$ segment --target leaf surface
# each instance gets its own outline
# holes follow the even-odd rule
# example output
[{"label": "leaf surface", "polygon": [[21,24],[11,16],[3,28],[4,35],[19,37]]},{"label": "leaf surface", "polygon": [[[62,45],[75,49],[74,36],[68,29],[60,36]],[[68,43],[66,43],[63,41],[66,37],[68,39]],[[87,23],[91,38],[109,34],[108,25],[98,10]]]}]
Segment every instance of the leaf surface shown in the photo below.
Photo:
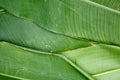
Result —
[{"label": "leaf surface", "polygon": [[98,1],[100,0],[0,0],[0,79],[5,80],[20,80],[18,79],[27,80],[84,80],[120,80],[120,46],[119,48],[120,42],[120,15],[119,0],[112,1],[108,0],[104,0]]},{"label": "leaf surface", "polygon": [[[59,52],[63,51],[77,48],[81,46],[81,47],[85,47],[90,45],[90,43],[89,42],[77,40],[63,35],[57,34],[55,34],[49,31],[44,30],[46,29],[41,28],[34,24],[30,21],[24,20],[25,19],[20,19],[9,14],[1,14],[0,17],[0,39],[1,41],[5,41],[13,43],[21,46],[30,48],[38,50],[40,50],[48,52]],[[63,43],[65,44],[60,44]]]},{"label": "leaf surface", "polygon": [[[54,32],[59,33],[73,37],[80,39],[82,38],[83,39],[92,40],[94,41],[106,43],[120,45],[120,30],[120,13],[116,8],[112,8],[108,6],[105,6],[109,0],[105,1],[107,0],[103,1],[103,0],[96,3],[98,1],[82,0],[51,0],[53,1],[47,0],[34,0],[36,1],[30,0],[11,0],[13,1],[7,0],[0,0],[0,6],[7,10],[11,13],[19,17],[23,17],[23,18],[31,20],[41,26],[49,30]],[[119,0],[118,0],[114,2],[114,6],[120,7],[119,6]],[[113,1],[110,1],[109,4],[113,5]],[[17,4],[18,5],[13,5],[13,4]],[[103,5],[101,4],[104,3]]]},{"label": "leaf surface", "polygon": [[81,74],[68,63],[66,61],[59,57],[51,54],[50,53],[46,54],[42,52],[39,53],[30,51],[25,49],[20,48],[17,46],[3,42],[1,42],[0,45],[0,73],[9,75],[16,76],[12,78],[20,79],[25,80],[23,79],[28,80],[30,79],[35,80],[33,79],[42,80],[47,80],[45,79],[52,80],[68,80],[66,79],[73,80],[87,80],[86,77],[85,77]]},{"label": "leaf surface", "polygon": [[75,50],[64,52],[63,54],[69,58],[77,65],[88,73],[92,75],[91,76],[96,78],[98,80],[119,80],[120,78],[119,76],[120,72],[120,49],[119,47],[106,45],[105,45],[102,44],[98,45],[82,49]]}]

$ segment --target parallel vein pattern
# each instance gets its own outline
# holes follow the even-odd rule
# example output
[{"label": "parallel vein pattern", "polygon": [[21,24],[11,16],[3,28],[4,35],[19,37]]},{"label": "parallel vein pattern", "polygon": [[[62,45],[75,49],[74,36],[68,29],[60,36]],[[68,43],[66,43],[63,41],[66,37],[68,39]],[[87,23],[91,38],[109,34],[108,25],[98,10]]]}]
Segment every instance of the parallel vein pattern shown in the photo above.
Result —
[{"label": "parallel vein pattern", "polygon": [[[5,80],[11,80],[11,78],[15,79],[46,80],[120,80],[120,47],[114,46],[109,44],[120,45],[120,15],[119,0],[109,1],[111,0],[0,0],[0,58],[0,79]],[[103,42],[105,44],[99,44]],[[94,42],[100,42],[99,43]]]},{"label": "parallel vein pattern", "polygon": [[120,72],[120,48],[115,46],[107,45],[100,44],[92,47],[90,47],[81,49],[77,50],[76,50],[65,52],[62,54],[69,58],[77,65],[81,68],[86,71],[98,80],[119,80],[120,78],[120,74],[119,76]]},{"label": "parallel vein pattern", "polygon": [[[0,17],[0,38],[1,42],[2,40],[4,41],[11,42],[18,45],[26,47],[31,48],[38,50],[40,50],[48,52],[59,52],[67,50],[74,49],[80,47],[85,47],[90,45],[90,43],[85,41],[82,41],[74,39],[61,35],[53,33],[50,32],[43,29],[32,23],[32,22],[17,18],[9,14],[1,14]],[[60,43],[65,43],[63,44]]]},{"label": "parallel vein pattern", "polygon": [[[99,0],[99,2],[92,0],[94,1],[86,0],[51,0],[53,1],[47,0],[34,0],[36,1],[30,0],[11,0],[13,1],[7,0],[0,0],[0,6],[4,8],[10,12],[11,13],[17,16],[26,18],[32,20],[43,27],[49,30],[54,32],[59,33],[80,39],[83,38],[83,39],[92,40],[105,43],[120,45],[120,41],[119,43],[120,37],[120,15],[120,11],[115,8],[112,7],[117,6],[118,6],[118,2],[115,2],[109,9],[109,5],[112,5],[112,3],[114,1],[108,2],[111,3],[111,4],[107,5],[107,1],[109,1],[110,0],[102,1],[106,3],[102,6],[101,7],[102,3]],[[13,5],[13,4],[17,4],[18,5]],[[101,3],[100,4],[100,5],[97,4]],[[107,7],[104,7],[105,6]]]},{"label": "parallel vein pattern", "polygon": [[114,8],[112,9],[119,10],[120,12],[120,0],[113,0],[115,1],[111,0],[90,0],[96,2],[97,3],[105,6],[109,8]]},{"label": "parallel vein pattern", "polygon": [[45,54],[37,53],[25,50],[15,46],[14,45],[3,42],[0,42],[0,51],[3,53],[0,53],[0,72],[6,74],[13,76],[14,76],[27,79],[30,80],[35,80],[33,79],[40,80],[47,80],[45,79],[54,80],[68,80],[66,79],[73,80],[87,80],[87,78],[80,73],[75,69],[68,63],[59,57],[56,56],[51,54]]}]

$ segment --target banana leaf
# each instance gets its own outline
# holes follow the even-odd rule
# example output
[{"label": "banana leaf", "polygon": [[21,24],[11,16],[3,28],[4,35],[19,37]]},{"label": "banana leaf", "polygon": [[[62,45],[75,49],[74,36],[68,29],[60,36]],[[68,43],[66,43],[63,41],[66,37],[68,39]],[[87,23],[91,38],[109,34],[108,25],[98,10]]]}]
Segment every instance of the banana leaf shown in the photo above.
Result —
[{"label": "banana leaf", "polygon": [[0,80],[120,80],[120,0],[113,0],[115,1],[109,0],[0,0]]}]

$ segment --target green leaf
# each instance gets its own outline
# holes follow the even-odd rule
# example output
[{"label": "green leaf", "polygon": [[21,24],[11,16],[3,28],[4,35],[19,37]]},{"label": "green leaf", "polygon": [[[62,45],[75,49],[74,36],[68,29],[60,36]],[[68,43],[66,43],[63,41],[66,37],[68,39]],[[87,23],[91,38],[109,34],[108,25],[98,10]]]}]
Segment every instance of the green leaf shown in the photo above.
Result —
[{"label": "green leaf", "polygon": [[64,52],[63,54],[69,58],[77,65],[88,73],[92,75],[91,76],[97,79],[98,80],[119,80],[120,78],[120,48],[115,46],[106,45],[100,44],[102,45],[98,45],[86,48],[70,51]]},{"label": "green leaf", "polygon": [[0,75],[0,79],[3,80],[19,80],[14,78],[3,76],[4,75]]},{"label": "green leaf", "polygon": [[[39,52],[39,53],[27,50],[23,48],[21,48],[18,46],[17,46],[3,42],[1,42],[0,45],[0,53],[1,51],[0,58],[0,73],[4,74],[5,76],[9,75],[16,76],[12,78],[21,79],[30,79],[35,80],[33,79],[42,80],[47,80],[45,79],[52,80],[65,80],[69,79],[74,80],[79,80],[81,77],[81,80],[87,80],[86,78],[75,69],[71,66],[69,66],[71,65],[61,58],[55,55],[48,53]],[[8,75],[5,75],[6,74]]]},{"label": "green leaf", "polygon": [[[81,47],[85,47],[90,45],[90,43],[89,42],[77,40],[63,35],[53,33],[37,26],[38,25],[34,24],[30,21],[24,20],[25,19],[20,19],[9,14],[1,14],[0,17],[0,40],[3,41],[1,40],[13,43],[21,46],[30,48],[38,50],[40,50],[48,52],[59,52],[68,50],[77,48],[81,46]],[[63,43],[65,44],[60,44]],[[9,28],[8,26],[9,24]]]},{"label": "green leaf", "polygon": [[94,2],[104,6],[112,8],[120,11],[120,0],[113,0],[115,1],[111,0],[92,0],[90,1],[94,1]]},{"label": "green leaf", "polygon": [[[96,4],[97,0],[93,1],[87,0],[11,0],[0,0],[0,6],[7,10],[11,13],[19,17],[22,17],[33,21],[34,22],[47,29],[54,32],[66,35],[80,39],[82,38],[84,39],[102,42],[105,43],[120,45],[120,30],[120,12],[115,8],[110,8],[115,6],[118,7],[119,7],[119,0],[111,1],[111,0],[99,0],[99,2],[97,3]],[[108,1],[109,1],[109,4],[112,4],[107,6],[104,5],[106,5]],[[13,5],[13,4],[17,4],[18,5]],[[102,4],[103,2],[104,4],[103,6]],[[113,1],[114,3],[114,5],[113,6]],[[101,3],[101,4],[97,4],[99,3]],[[110,5],[111,7],[109,7]]]},{"label": "green leaf", "polygon": [[[61,55],[56,56],[58,57],[57,59],[55,54],[54,56],[53,53],[57,52],[66,51],[77,48],[81,46],[82,47],[90,46],[90,43],[83,41],[78,40],[62,35],[54,33],[51,32],[41,28],[34,24],[30,21],[24,20],[25,19],[20,19],[12,15],[7,13],[4,13],[0,15],[0,38],[1,41],[5,41],[13,44],[20,45],[18,46],[12,45],[7,43],[1,42],[0,48],[1,56],[0,54],[1,62],[0,64],[1,68],[0,72],[3,73],[0,75],[5,75],[5,76],[9,75],[14,77],[14,75],[16,79],[39,79],[44,80],[48,78],[50,80],[59,80],[63,79],[64,80],[68,79],[79,80],[81,77],[81,80],[87,80],[87,79],[84,75],[80,73],[75,69],[72,66],[68,65],[72,63],[68,63],[64,61],[67,59],[60,61],[58,61],[62,59],[60,58],[59,60],[59,58]],[[21,48],[25,49],[25,51],[21,50],[19,50],[19,46],[23,46]],[[29,58],[30,51],[32,51],[31,53],[31,57]],[[21,72],[17,73],[15,73],[19,71],[19,68]],[[24,72],[23,68],[27,69]],[[9,63],[11,65],[6,65]],[[45,52],[40,52],[40,51],[44,51]],[[38,56],[38,60],[37,57],[34,56]],[[68,76],[72,76],[70,77],[68,78]],[[65,44],[60,44],[63,43]],[[8,61],[3,61],[6,60]],[[9,67],[4,67],[7,66]],[[9,24],[9,28],[8,26]],[[50,72],[49,70],[50,68]]]},{"label": "green leaf", "polygon": [[120,80],[120,22],[120,9],[119,5],[120,1],[118,0],[110,1],[112,0],[0,0],[0,79],[5,80],[63,80]]}]

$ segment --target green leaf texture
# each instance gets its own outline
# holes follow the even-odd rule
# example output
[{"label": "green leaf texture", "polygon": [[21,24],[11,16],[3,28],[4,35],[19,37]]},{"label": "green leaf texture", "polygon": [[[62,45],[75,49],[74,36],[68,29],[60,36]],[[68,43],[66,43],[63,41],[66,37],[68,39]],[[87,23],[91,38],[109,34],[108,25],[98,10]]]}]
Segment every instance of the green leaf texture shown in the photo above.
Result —
[{"label": "green leaf texture", "polygon": [[119,80],[120,78],[120,49],[119,47],[106,45],[100,44],[100,45],[89,47],[81,49],[69,51],[62,53],[69,58],[77,65],[85,71],[90,74],[91,74],[91,76],[98,80]]},{"label": "green leaf texture", "polygon": [[120,1],[116,0],[112,1],[113,0],[0,0],[0,80],[120,80]]},{"label": "green leaf texture", "polygon": [[[0,70],[1,74],[5,74],[12,75],[11,77],[14,76],[16,76],[12,78],[21,79],[30,79],[35,80],[33,79],[42,80],[65,80],[69,79],[74,80],[79,80],[81,78],[83,80],[88,80],[83,76],[81,75],[83,74],[81,74],[68,63],[66,61],[59,57],[55,55],[48,53],[39,52],[39,53],[37,52],[29,51],[22,48],[20,48],[14,45],[3,42],[1,42],[0,45],[0,50],[2,53],[0,55],[0,65],[1,69]],[[6,76],[8,75],[4,75]]]},{"label": "green leaf texture", "polygon": [[[120,31],[119,25],[120,27],[120,12],[115,8],[116,9],[110,7],[114,7],[114,6],[110,6],[113,5],[113,4],[119,8],[119,0],[115,1],[107,0],[101,1],[101,0],[97,3],[101,3],[100,4],[96,4],[98,0],[93,1],[87,0],[0,0],[0,6],[7,10],[11,13],[17,16],[34,21],[35,22],[45,28],[51,31],[59,33],[73,37],[77,38],[81,38],[91,40],[97,41],[105,43],[114,44],[120,45],[120,33],[119,29]],[[111,3],[112,4],[107,6],[106,7],[107,2]],[[102,6],[102,1],[105,4],[103,5]],[[13,5],[13,4],[17,4],[18,5]]]}]

